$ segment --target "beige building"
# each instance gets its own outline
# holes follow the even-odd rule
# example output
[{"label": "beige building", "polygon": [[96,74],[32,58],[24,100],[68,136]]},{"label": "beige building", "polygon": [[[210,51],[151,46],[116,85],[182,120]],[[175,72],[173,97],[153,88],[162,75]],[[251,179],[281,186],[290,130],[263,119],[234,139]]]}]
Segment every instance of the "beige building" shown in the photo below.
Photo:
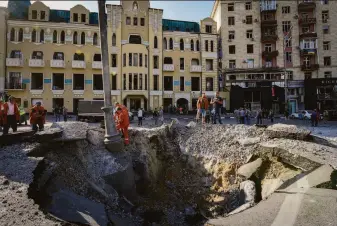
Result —
[{"label": "beige building", "polygon": [[[217,24],[212,18],[206,18],[199,23],[163,19],[163,10],[150,8],[150,1],[121,1],[121,5],[107,5],[108,42],[110,59],[111,96],[112,100],[124,103],[129,109],[134,110],[140,107],[153,109],[162,106],[177,105],[187,107],[192,110],[201,91],[205,91],[209,97],[213,96],[215,91],[219,90],[218,75],[218,53]],[[70,112],[75,112],[79,100],[103,99],[102,67],[100,49],[100,40],[98,24],[98,14],[90,11],[81,5],[77,5],[68,11],[51,9],[38,0],[27,8],[27,19],[16,19],[13,13],[7,15],[7,20],[3,19],[6,9],[0,9],[0,29],[7,30],[7,41],[4,36],[0,41],[0,54],[6,67],[0,67],[6,78],[0,77],[0,84],[4,83],[4,87],[8,94],[15,96],[25,108],[30,108],[36,101],[41,101],[49,112],[57,105],[67,107]]]},{"label": "beige building", "polygon": [[[328,0],[316,1],[305,0],[291,1],[264,0],[258,1],[217,1],[214,4],[211,16],[217,23],[217,31],[220,36],[221,44],[221,71],[231,98],[231,110],[244,106],[254,109],[264,108],[272,109],[276,112],[282,112],[286,107],[292,112],[314,105],[309,100],[305,100],[305,93],[304,82],[315,79],[328,79],[335,77],[337,66],[336,56],[335,52],[337,48],[333,41],[334,31],[337,27],[333,22],[336,18],[337,2]],[[319,109],[324,101],[316,99]],[[309,90],[308,94],[315,91]]]}]

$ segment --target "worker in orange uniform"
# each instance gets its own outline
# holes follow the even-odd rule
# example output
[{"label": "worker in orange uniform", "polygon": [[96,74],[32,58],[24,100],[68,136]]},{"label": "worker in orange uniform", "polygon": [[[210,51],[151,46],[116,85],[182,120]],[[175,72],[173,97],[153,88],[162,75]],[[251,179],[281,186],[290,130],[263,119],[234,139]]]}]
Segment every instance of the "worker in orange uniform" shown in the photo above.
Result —
[{"label": "worker in orange uniform", "polygon": [[1,97],[0,100],[0,132],[2,132],[3,120],[3,112],[4,108],[3,107],[3,101]]},{"label": "worker in orange uniform", "polygon": [[35,106],[31,109],[30,116],[30,123],[32,126],[32,130],[36,132],[39,129],[41,132],[44,128],[46,111],[42,105],[41,107],[41,102],[37,102]]},{"label": "worker in orange uniform", "polygon": [[117,123],[116,124],[116,128],[122,132],[124,139],[124,144],[127,145],[129,144],[128,128],[129,126],[129,117],[127,109],[124,112],[122,108],[118,107],[115,114]]},{"label": "worker in orange uniform", "polygon": [[2,115],[3,123],[4,127],[3,134],[4,135],[8,134],[9,128],[12,128],[13,132],[16,132],[17,130],[17,121],[19,121],[20,117],[20,115],[18,107],[16,103],[15,104],[15,99],[12,95],[8,98],[8,102],[4,103],[3,106],[3,111]]}]

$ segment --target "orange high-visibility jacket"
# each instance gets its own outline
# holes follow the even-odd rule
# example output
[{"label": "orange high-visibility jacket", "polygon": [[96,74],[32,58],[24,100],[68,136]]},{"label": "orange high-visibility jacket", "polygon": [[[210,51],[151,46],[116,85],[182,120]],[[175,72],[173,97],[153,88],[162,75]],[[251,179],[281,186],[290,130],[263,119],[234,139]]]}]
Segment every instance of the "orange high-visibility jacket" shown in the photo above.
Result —
[{"label": "orange high-visibility jacket", "polygon": [[[3,119],[3,124],[6,124],[7,122],[7,115],[9,108],[7,101],[4,105],[3,103],[3,108],[4,108],[2,117]],[[17,122],[19,119],[20,121],[20,115],[18,107],[16,103],[14,103],[14,114],[16,117]]]},{"label": "orange high-visibility jacket", "polygon": [[37,122],[37,116],[40,115],[42,119],[42,122],[44,125],[45,121],[45,111],[44,107],[35,105],[31,110],[30,115],[30,124],[36,124]]},{"label": "orange high-visibility jacket", "polygon": [[207,110],[208,108],[209,103],[207,98],[205,97],[206,98],[200,97],[199,96],[197,103],[197,109],[201,109],[202,103],[204,100],[204,108],[203,109]]}]

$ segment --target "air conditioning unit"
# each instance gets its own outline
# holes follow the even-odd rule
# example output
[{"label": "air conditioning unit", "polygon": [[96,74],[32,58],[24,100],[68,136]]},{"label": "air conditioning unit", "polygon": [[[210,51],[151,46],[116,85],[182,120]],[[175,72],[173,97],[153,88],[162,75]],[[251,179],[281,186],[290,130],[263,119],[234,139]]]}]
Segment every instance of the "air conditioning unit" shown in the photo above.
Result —
[{"label": "air conditioning unit", "polygon": [[257,23],[258,21],[258,19],[256,19],[253,21]]},{"label": "air conditioning unit", "polygon": [[251,38],[251,41],[254,41],[254,38]]},{"label": "air conditioning unit", "polygon": [[246,23],[246,20],[242,20],[243,23]]},{"label": "air conditioning unit", "polygon": [[228,39],[228,42],[232,42],[232,39]]}]

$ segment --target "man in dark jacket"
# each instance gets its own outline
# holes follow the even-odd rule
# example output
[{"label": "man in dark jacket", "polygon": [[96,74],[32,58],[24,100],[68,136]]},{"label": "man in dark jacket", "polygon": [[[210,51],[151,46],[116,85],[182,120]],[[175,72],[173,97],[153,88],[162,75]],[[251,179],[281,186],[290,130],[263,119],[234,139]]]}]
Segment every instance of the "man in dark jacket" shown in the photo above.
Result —
[{"label": "man in dark jacket", "polygon": [[311,117],[311,122],[312,126],[316,126],[315,127],[318,125],[317,110],[316,109],[312,112]]},{"label": "man in dark jacket", "polygon": [[211,104],[213,104],[213,108],[215,112],[213,119],[213,124],[216,124],[216,119],[218,116],[219,120],[219,123],[222,124],[221,115],[221,108],[223,103],[223,99],[219,96],[219,92],[217,92],[216,91],[215,96],[211,101]]}]

